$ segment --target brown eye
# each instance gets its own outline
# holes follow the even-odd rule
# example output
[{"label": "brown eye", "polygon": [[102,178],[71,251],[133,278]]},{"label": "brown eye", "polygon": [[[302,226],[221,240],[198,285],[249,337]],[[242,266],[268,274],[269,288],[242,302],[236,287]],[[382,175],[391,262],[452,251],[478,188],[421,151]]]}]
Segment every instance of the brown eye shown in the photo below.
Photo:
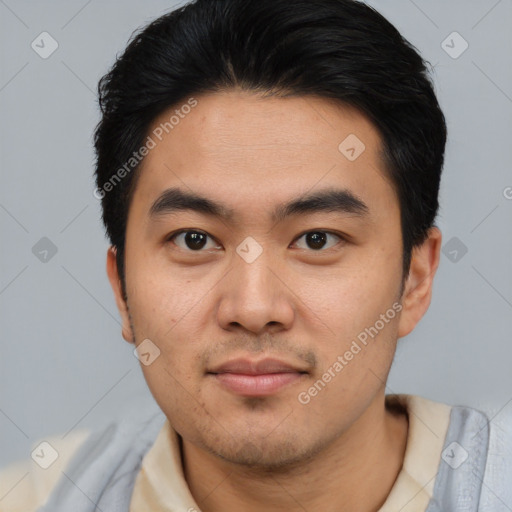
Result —
[{"label": "brown eye", "polygon": [[179,247],[188,250],[196,252],[200,252],[205,247],[209,249],[217,247],[213,241],[211,242],[211,246],[207,247],[208,243],[208,239],[212,239],[205,233],[200,231],[190,230],[184,230],[175,234],[169,238],[169,241],[173,241]]},{"label": "brown eye", "polygon": [[[326,231],[311,231],[304,234],[297,240],[304,238],[307,246],[300,248],[312,249],[316,251],[323,249],[328,249],[336,245],[337,242],[344,239],[340,236]],[[335,241],[331,245],[326,247],[329,241],[329,237],[333,237],[338,240],[333,240]]]}]

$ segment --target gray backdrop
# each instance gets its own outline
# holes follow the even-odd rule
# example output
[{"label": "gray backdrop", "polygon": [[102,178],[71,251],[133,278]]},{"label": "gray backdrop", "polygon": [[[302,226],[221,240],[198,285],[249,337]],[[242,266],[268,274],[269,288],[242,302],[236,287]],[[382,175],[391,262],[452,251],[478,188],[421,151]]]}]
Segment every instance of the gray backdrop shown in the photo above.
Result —
[{"label": "gray backdrop", "polygon": [[[0,82],[1,131],[0,246],[0,311],[1,333],[0,376],[0,468],[16,458],[28,459],[31,445],[42,438],[78,428],[98,427],[153,401],[131,347],[122,339],[116,306],[105,273],[106,241],[100,221],[100,203],[94,198],[92,132],[99,118],[95,94],[96,84],[136,28],[179,4],[171,1],[55,0],[48,2],[0,0],[1,67]],[[400,341],[387,392],[411,393],[451,404],[464,404],[480,408],[493,416],[512,411],[512,235],[512,146],[511,142],[512,106],[512,0],[390,0],[369,2],[387,17],[435,68],[436,89],[448,122],[449,138],[440,199],[439,226],[443,233],[443,254],[429,311],[412,334]]]}]

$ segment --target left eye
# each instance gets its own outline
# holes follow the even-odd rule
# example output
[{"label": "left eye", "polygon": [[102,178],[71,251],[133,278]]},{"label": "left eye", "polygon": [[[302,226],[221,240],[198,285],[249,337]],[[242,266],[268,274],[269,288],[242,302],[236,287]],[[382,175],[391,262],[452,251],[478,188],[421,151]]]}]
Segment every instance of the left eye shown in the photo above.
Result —
[{"label": "left eye", "polygon": [[324,231],[312,231],[302,235],[298,240],[305,238],[306,244],[310,247],[300,247],[303,248],[310,248],[316,251],[327,248],[327,249],[333,247],[337,242],[335,239],[335,243],[328,247],[325,247],[327,243],[328,237],[333,237],[339,240],[342,240],[342,237],[333,233],[328,232]]}]

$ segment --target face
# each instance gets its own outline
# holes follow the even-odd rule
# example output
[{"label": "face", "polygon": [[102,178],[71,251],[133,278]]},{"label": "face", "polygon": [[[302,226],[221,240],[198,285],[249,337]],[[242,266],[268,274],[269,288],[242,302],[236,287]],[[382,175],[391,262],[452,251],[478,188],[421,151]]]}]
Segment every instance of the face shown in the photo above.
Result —
[{"label": "face", "polygon": [[385,176],[379,154],[381,140],[373,124],[357,111],[322,98],[265,98],[249,92],[231,91],[194,97],[197,104],[165,133],[160,127],[175,113],[175,107],[156,119],[149,133],[156,144],[144,159],[130,207],[126,234],[125,261],[127,304],[121,297],[113,250],[108,255],[108,270],[123,320],[123,336],[150,354],[141,366],[153,396],[177,432],[189,443],[221,458],[242,464],[285,465],[312,456],[352,427],[383,392],[398,337],[407,334],[426,309],[429,296],[420,303],[411,298],[415,283],[407,281],[408,303],[399,296],[402,280],[402,245],[399,204],[394,189]]}]

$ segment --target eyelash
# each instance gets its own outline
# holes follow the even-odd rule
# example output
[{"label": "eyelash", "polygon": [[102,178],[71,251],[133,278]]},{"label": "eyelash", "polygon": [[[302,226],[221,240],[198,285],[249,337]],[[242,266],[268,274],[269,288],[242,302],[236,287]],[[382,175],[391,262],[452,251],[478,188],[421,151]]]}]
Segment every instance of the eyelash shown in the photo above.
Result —
[{"label": "eyelash", "polygon": [[[314,229],[316,230],[309,230],[302,233],[296,237],[295,241],[299,240],[306,235],[313,233],[322,233],[334,236],[338,238],[343,242],[347,242],[347,236],[345,236],[340,233],[328,230]],[[172,242],[174,238],[184,233],[197,233],[205,235],[209,238],[213,240],[218,243],[212,236],[205,232],[201,230],[195,229],[183,229],[169,235],[166,239],[166,242]],[[326,252],[330,250],[335,248],[339,243],[327,249],[322,248],[317,250],[311,249],[309,250],[315,253]],[[195,251],[188,249],[182,249],[187,252],[193,253],[208,252],[202,249]],[[183,248],[177,246],[181,249]]]}]

